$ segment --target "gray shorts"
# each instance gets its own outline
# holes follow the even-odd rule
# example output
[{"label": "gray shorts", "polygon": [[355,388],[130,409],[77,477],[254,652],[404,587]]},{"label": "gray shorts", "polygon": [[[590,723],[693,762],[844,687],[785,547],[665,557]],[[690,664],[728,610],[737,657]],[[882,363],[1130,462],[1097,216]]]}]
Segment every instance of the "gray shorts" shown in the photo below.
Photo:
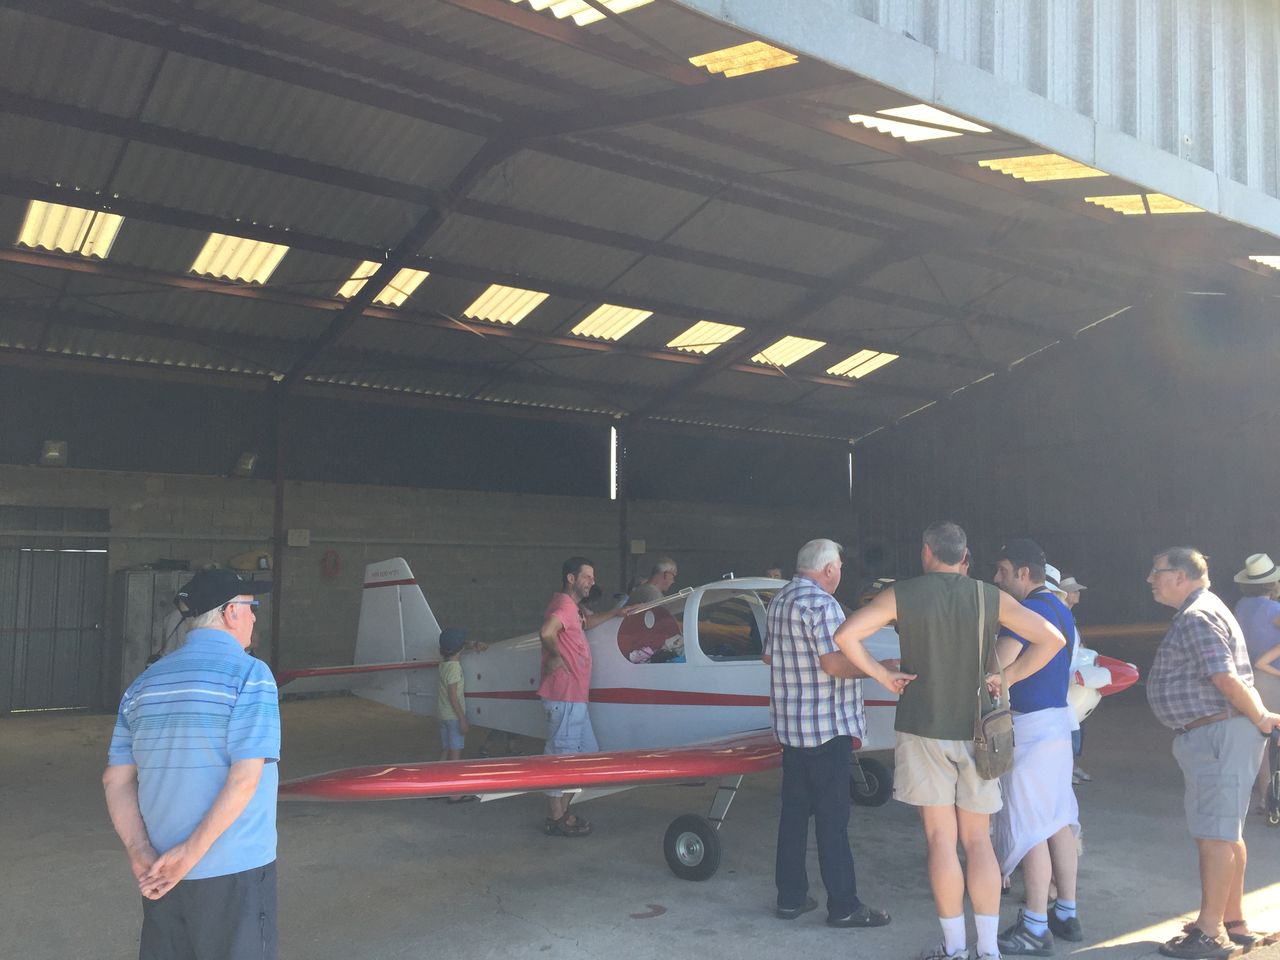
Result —
[{"label": "gray shorts", "polygon": [[1240,716],[1199,727],[1174,737],[1173,752],[1184,775],[1185,788],[1184,805],[1189,831],[1194,839],[1240,841],[1251,790],[1261,762],[1265,740],[1247,718]]},{"label": "gray shorts", "polygon": [[1002,808],[999,780],[984,780],[977,774],[971,741],[932,739],[898,731],[896,736],[893,798],[908,804],[918,806],[954,806],[977,814],[992,814]]},{"label": "gray shorts", "polygon": [[[547,737],[543,754],[561,755],[598,752],[599,748],[592,727],[586,703],[578,702],[542,700],[547,723]],[[547,796],[558,797],[564,793],[559,790],[546,791]]]}]

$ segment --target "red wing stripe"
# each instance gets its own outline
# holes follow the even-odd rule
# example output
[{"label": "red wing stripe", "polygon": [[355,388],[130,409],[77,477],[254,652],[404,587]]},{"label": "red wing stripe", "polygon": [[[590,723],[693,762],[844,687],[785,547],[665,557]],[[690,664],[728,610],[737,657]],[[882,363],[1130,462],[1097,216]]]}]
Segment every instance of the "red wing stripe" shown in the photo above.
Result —
[{"label": "red wing stripe", "polygon": [[749,707],[768,706],[769,696],[715,693],[661,689],[624,688],[593,688],[590,692],[591,703],[718,706],[738,706]]},{"label": "red wing stripe", "polygon": [[417,585],[416,579],[401,579],[399,580],[368,582],[363,584],[364,589],[370,589],[383,587]]},{"label": "red wing stripe", "polygon": [[456,794],[509,793],[573,787],[642,785],[647,783],[676,782],[758,772],[779,767],[782,753],[771,732],[764,730],[694,746],[559,756],[546,755],[353,768],[290,781],[280,786],[280,796],[285,799],[344,800],[401,799]]}]

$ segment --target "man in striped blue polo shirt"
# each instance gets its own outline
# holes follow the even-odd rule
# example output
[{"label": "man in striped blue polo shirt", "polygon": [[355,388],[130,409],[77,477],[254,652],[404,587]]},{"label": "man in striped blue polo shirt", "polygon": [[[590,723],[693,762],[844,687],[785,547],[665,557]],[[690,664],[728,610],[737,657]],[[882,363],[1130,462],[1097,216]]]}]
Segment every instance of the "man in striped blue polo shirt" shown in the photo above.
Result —
[{"label": "man in striped blue polo shirt", "polygon": [[859,678],[867,675],[852,665],[835,644],[832,636],[846,617],[833,595],[840,582],[843,559],[840,545],[826,538],[807,542],[798,553],[795,577],[772,598],[767,611],[767,648],[771,671],[770,711],[774,730],[783,752],[782,798],[776,855],[777,917],[789,920],[817,907],[817,901],[808,895],[806,860],[809,818],[814,818],[820,870],[827,893],[827,924],[837,927],[873,927],[890,922],[888,913],[865,905],[858,897],[853,862],[847,832],[850,809],[849,787],[853,739],[866,734]]},{"label": "man in striped blue polo shirt", "polygon": [[120,705],[103,780],[109,814],[128,856],[144,902],[139,960],[276,958],[276,804],[280,732],[277,688],[268,666],[248,654],[259,595],[270,591],[272,585],[245,581],[228,569],[199,572],[178,592],[175,603],[193,623],[182,647],[151,665],[125,692]]}]

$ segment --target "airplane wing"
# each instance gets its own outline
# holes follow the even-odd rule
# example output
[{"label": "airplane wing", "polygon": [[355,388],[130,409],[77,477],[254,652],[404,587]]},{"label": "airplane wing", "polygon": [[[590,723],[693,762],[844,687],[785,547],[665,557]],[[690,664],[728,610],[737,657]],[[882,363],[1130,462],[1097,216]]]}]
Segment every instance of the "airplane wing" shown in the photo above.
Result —
[{"label": "airplane wing", "polygon": [[686,746],[570,755],[550,755],[357,767],[291,780],[279,786],[280,799],[342,801],[404,799],[463,794],[517,793],[553,789],[616,787],[706,779],[763,771],[781,766],[781,749],[770,730],[762,730]]}]

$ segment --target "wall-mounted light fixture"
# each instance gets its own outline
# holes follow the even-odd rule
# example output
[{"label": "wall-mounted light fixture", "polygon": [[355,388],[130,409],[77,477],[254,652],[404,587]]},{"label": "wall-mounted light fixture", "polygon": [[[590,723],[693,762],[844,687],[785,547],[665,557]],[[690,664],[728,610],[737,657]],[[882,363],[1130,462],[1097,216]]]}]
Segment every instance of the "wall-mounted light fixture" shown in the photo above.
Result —
[{"label": "wall-mounted light fixture", "polygon": [[254,452],[242,452],[236,462],[231,472],[232,476],[243,477],[247,478],[252,476],[255,468],[258,455]]},{"label": "wall-mounted light fixture", "polygon": [[67,465],[68,445],[66,441],[45,440],[42,445],[41,453],[38,461],[40,466],[63,466]]}]

